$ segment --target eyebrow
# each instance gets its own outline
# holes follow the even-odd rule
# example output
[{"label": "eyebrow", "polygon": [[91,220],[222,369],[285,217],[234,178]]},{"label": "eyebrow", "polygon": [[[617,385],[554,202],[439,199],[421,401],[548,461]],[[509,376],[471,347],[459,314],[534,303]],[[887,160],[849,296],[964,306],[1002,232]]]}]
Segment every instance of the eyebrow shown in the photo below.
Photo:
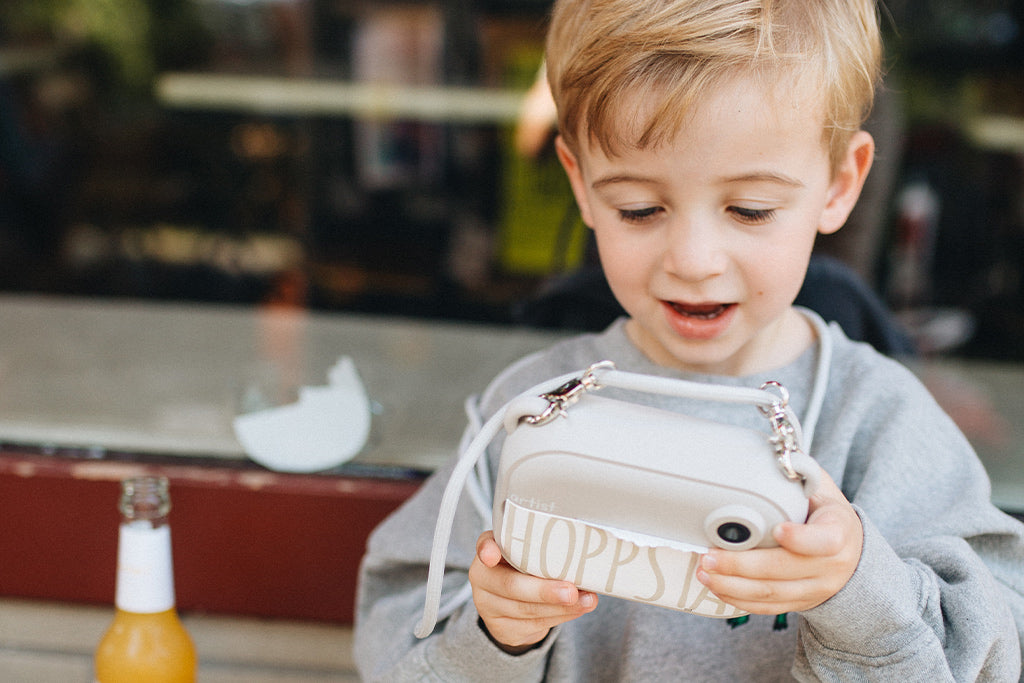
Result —
[{"label": "eyebrow", "polygon": [[591,186],[594,189],[598,189],[604,186],[622,183],[655,184],[661,184],[661,181],[648,177],[636,175],[627,175],[616,175],[600,178],[594,181]]},{"label": "eyebrow", "polygon": [[[787,175],[770,171],[748,173],[718,179],[715,184],[727,184],[748,182],[760,182],[771,183],[798,188],[804,187],[804,183]],[[621,174],[609,176],[597,179],[591,185],[593,189],[598,189],[604,186],[620,183],[661,184],[660,180],[640,175]]]},{"label": "eyebrow", "polygon": [[795,187],[804,187],[804,183],[799,180],[784,174],[768,171],[764,172],[757,172],[721,179],[721,183],[752,182],[765,182],[778,184]]}]

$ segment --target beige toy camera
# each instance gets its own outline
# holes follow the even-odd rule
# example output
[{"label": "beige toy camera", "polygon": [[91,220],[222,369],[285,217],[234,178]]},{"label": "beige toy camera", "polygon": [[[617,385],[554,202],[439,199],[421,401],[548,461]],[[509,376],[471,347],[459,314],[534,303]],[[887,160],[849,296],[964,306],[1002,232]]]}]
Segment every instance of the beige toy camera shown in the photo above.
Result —
[{"label": "beige toy camera", "polygon": [[[428,635],[437,618],[441,575],[454,507],[469,470],[499,429],[506,431],[493,498],[493,530],[506,561],[519,570],[537,576],[567,580],[586,590],[706,616],[726,618],[746,614],[714,596],[694,578],[699,558],[711,545],[737,551],[776,545],[770,532],[781,521],[805,521],[809,499],[819,479],[819,466],[801,450],[801,427],[788,406],[788,392],[771,382],[758,389],[720,386],[618,371],[604,361],[551,387],[523,393],[488,423],[466,450],[449,483],[435,535],[426,613],[416,635]],[[601,395],[602,386],[733,404],[733,410],[758,410],[764,418],[764,431],[739,427]]]}]

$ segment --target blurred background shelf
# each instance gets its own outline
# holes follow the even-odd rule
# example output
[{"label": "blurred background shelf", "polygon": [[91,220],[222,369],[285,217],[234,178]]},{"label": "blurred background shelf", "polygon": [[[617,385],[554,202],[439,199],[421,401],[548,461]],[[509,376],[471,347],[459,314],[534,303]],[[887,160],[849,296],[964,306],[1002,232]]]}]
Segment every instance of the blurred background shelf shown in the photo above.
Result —
[{"label": "blurred background shelf", "polygon": [[[96,3],[11,1],[0,10],[0,290],[245,304],[284,300],[321,311],[353,311],[506,324],[514,321],[514,307],[550,278],[591,258],[567,186],[549,147],[529,159],[516,151],[511,139],[520,104],[539,67],[548,2],[440,0],[372,3],[361,0],[171,0],[109,0],[118,21],[109,21]],[[1024,191],[1020,134],[1024,110],[1024,1],[900,0],[888,3],[885,18],[888,72],[871,129],[880,144],[875,181],[859,224],[820,246],[841,253],[894,308],[952,308],[971,316],[971,334],[950,351],[962,356],[1021,360],[1024,355]],[[923,218],[912,198],[932,198]]]}]

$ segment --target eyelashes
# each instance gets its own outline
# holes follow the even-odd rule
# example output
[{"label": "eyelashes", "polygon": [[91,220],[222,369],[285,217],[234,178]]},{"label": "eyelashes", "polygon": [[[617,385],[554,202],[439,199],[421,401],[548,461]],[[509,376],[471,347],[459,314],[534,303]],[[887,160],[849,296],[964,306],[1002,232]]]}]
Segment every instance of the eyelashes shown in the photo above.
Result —
[{"label": "eyelashes", "polygon": [[[726,210],[742,223],[750,225],[757,225],[767,223],[774,219],[776,215],[776,209],[755,209],[736,206],[729,206]],[[642,224],[650,221],[663,212],[663,208],[656,206],[635,209],[618,209],[619,218],[625,223]]]},{"label": "eyelashes", "polygon": [[732,206],[727,209],[744,223],[755,225],[769,222],[774,218],[776,213],[774,209],[754,209]]},{"label": "eyelashes", "polygon": [[639,209],[623,209],[617,210],[622,221],[629,223],[644,223],[651,219],[661,211],[660,207],[653,206]]}]

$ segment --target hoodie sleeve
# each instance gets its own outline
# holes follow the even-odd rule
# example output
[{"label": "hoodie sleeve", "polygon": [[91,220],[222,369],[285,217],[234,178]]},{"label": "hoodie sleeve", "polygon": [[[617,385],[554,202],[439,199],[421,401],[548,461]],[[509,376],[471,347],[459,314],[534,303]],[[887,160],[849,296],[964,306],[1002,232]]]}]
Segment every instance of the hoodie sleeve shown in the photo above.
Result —
[{"label": "hoodie sleeve", "polygon": [[[828,601],[802,614],[794,675],[803,680],[881,681],[906,680],[961,681],[1017,681],[1021,679],[1021,633],[1024,629],[1024,525],[997,510],[990,502],[990,481],[966,439],[909,372],[894,363],[861,382],[848,377],[844,396],[830,408],[847,414],[834,423],[853,425],[847,434],[840,429],[818,443],[849,444],[850,454],[837,471],[830,471],[860,515],[864,529],[864,544],[860,564],[849,583]],[[825,461],[841,462],[825,454]]]}]

